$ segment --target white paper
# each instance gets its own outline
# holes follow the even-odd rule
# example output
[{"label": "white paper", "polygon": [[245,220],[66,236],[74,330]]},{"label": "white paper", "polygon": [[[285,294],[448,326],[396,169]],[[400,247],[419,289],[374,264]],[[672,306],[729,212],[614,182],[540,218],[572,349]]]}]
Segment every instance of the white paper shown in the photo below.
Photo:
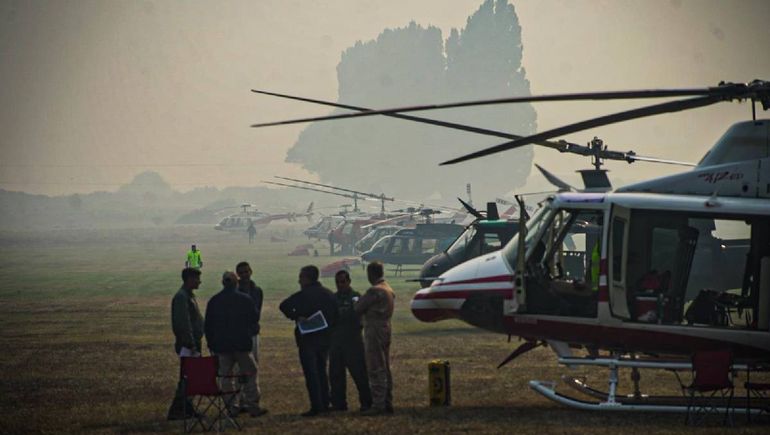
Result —
[{"label": "white paper", "polygon": [[196,351],[197,352],[193,352],[190,348],[182,347],[179,353],[179,357],[199,357],[200,353]]},{"label": "white paper", "polygon": [[302,321],[297,321],[297,326],[301,334],[306,334],[319,331],[327,328],[328,326],[327,322],[322,312],[320,310],[315,313],[309,317]]}]

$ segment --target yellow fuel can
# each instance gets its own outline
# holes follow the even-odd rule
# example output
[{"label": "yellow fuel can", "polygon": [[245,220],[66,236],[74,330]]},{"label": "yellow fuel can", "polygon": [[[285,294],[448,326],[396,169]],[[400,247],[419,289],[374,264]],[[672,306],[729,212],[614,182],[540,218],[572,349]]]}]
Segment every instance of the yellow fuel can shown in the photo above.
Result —
[{"label": "yellow fuel can", "polygon": [[449,406],[451,402],[450,373],[450,366],[449,361],[443,360],[433,360],[428,364],[429,378],[429,396],[430,406]]}]

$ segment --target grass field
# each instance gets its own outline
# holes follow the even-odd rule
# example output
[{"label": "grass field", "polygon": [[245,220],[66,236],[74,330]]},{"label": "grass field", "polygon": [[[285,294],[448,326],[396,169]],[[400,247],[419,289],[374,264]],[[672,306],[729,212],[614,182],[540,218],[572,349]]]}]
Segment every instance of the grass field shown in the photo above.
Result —
[{"label": "grass field", "polygon": [[[0,433],[83,432],[113,433],[180,432],[182,423],[164,421],[174,391],[178,369],[170,326],[170,300],[180,285],[179,273],[191,241],[202,249],[204,264],[203,284],[197,293],[202,310],[208,298],[218,291],[221,272],[246,259],[253,265],[254,279],[265,291],[262,330],[260,383],[263,395],[262,403],[271,413],[258,419],[242,418],[245,432],[276,433],[639,433],[678,433],[696,430],[683,426],[683,415],[601,413],[580,412],[559,406],[535,394],[527,386],[528,379],[556,380],[568,370],[557,365],[551,351],[540,347],[499,370],[494,368],[519,343],[454,321],[426,324],[413,319],[408,306],[417,285],[387,274],[397,294],[392,353],[396,414],[388,417],[364,418],[353,412],[308,420],[298,416],[309,407],[292,333],[293,324],[281,316],[276,305],[297,288],[297,271],[308,262],[322,266],[332,260],[328,257],[292,257],[285,255],[307,239],[292,235],[293,227],[272,227],[251,245],[240,235],[223,234],[203,225],[139,230],[52,230],[45,233],[0,233],[0,349]],[[427,407],[427,362],[437,358],[451,361],[453,406],[446,408]],[[679,391],[675,379],[669,373],[646,372],[641,385],[650,393]],[[726,429],[717,425],[697,428],[702,433],[766,433],[767,426],[747,426],[740,417],[737,427]],[[587,375],[591,382],[604,389],[606,372],[577,370],[569,373]],[[363,270],[353,270],[353,288],[366,289]],[[269,232],[288,236],[288,242],[270,243]],[[622,372],[621,393],[629,392],[628,372]],[[356,404],[357,394],[349,381],[349,403]],[[326,246],[318,244],[320,254],[326,254]],[[332,279],[321,280],[332,289]]]}]

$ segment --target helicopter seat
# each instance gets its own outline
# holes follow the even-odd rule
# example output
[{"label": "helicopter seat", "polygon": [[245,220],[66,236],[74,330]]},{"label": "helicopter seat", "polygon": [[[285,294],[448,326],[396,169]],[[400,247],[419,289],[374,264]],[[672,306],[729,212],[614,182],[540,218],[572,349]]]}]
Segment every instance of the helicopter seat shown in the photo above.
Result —
[{"label": "helicopter seat", "polygon": [[666,310],[669,287],[671,279],[671,272],[667,270],[659,274],[656,270],[651,270],[640,279],[634,299],[634,308],[637,320],[646,323],[662,323],[671,317]]}]

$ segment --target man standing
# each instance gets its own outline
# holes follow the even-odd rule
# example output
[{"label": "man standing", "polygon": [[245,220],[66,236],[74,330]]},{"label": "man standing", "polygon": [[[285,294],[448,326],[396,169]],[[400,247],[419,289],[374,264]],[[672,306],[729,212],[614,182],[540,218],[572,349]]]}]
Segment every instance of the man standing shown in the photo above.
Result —
[{"label": "man standing", "polygon": [[364,346],[361,333],[361,323],[353,308],[355,303],[361,295],[352,289],[350,276],[347,270],[339,270],[334,277],[337,290],[335,295],[339,314],[338,323],[332,333],[329,361],[329,375],[331,387],[331,403],[334,410],[347,410],[346,389],[346,367],[357,387],[361,411],[365,411],[371,407],[372,399],[367,372],[364,353]]},{"label": "man standing", "polygon": [[373,402],[370,409],[363,412],[364,415],[378,415],[393,412],[392,399],[392,377],[390,368],[391,320],[394,309],[394,302],[395,296],[391,287],[384,279],[384,268],[381,262],[377,261],[367,264],[367,276],[371,286],[355,305],[355,312],[364,318],[364,337],[367,367],[371,389]]},{"label": "man standing", "polygon": [[[337,308],[334,294],[319,283],[319,269],[315,266],[311,265],[301,268],[299,275],[299,282],[301,289],[287,298],[280,304],[279,308],[286,317],[297,322],[295,329],[295,338],[299,352],[299,357],[304,375],[311,406],[310,410],[301,415],[305,417],[311,417],[327,411],[329,406],[329,386],[327,374],[327,363],[331,332],[337,321]],[[300,325],[307,321],[312,316],[317,315],[320,310],[326,322],[327,327],[317,326],[311,333],[307,328],[305,334],[300,329]]]},{"label": "man standing", "polygon": [[202,266],[201,252],[197,248],[195,244],[193,244],[190,251],[188,251],[185,263],[185,267],[193,268],[199,270]]},{"label": "man standing", "polygon": [[[181,274],[183,284],[173,298],[171,307],[172,327],[175,338],[175,351],[181,357],[200,356],[201,350],[201,339],[203,335],[203,318],[201,314],[193,291],[199,288],[201,282],[199,269],[185,268]],[[180,377],[177,387],[176,393],[167,415],[168,420],[177,420],[194,416],[193,405],[184,399],[184,383]]]},{"label": "man standing", "polygon": [[249,244],[251,244],[254,240],[257,231],[253,223],[254,222],[249,221],[249,225],[247,229],[247,231],[249,238]]},{"label": "man standing", "polygon": [[[252,331],[256,318],[256,313],[252,299],[248,296],[237,291],[238,279],[234,272],[224,272],[222,279],[223,289],[209,300],[206,311],[205,328],[205,334],[210,351],[219,358],[219,376],[229,376],[237,362],[240,377],[246,377],[246,382],[242,387],[248,411],[252,417],[257,417],[266,413],[257,406],[255,377],[256,367],[250,352],[252,347]],[[233,390],[233,383],[236,378],[223,378],[223,390]],[[232,395],[224,397],[226,403],[231,407],[233,398]],[[237,415],[238,411],[230,408],[231,415]]]},{"label": "man standing", "polygon": [[[259,407],[261,396],[261,391],[259,385],[259,340],[261,311],[263,303],[263,290],[251,280],[252,270],[248,262],[242,261],[236,267],[236,273],[239,279],[238,284],[238,291],[251,297],[256,313],[256,318],[252,326],[251,332],[252,336],[252,343],[251,354],[254,360],[255,367],[256,404]],[[268,412],[264,408],[260,408],[263,413]]]}]

